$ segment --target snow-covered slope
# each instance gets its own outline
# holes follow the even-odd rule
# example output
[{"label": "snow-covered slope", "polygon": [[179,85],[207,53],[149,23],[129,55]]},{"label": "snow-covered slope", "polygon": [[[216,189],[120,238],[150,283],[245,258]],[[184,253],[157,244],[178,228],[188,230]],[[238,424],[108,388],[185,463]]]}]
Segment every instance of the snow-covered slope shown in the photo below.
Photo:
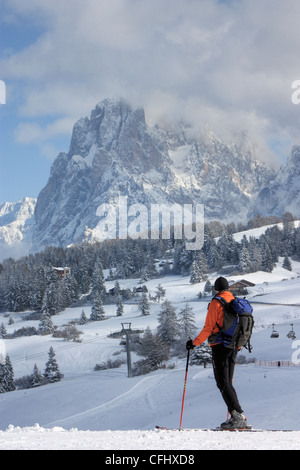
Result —
[{"label": "snow-covered slope", "polygon": [[[254,427],[268,429],[293,429],[293,433],[268,433],[260,434],[154,431],[157,424],[175,428],[179,426],[185,367],[185,359],[172,358],[166,368],[144,376],[128,378],[126,364],[117,369],[94,372],[94,364],[118,357],[127,357],[119,339],[108,338],[108,334],[121,330],[121,322],[132,322],[132,328],[144,329],[149,325],[153,330],[157,325],[157,316],[161,308],[160,304],[152,303],[150,316],[141,316],[136,304],[125,302],[123,317],[116,317],[116,305],[105,305],[106,320],[80,326],[82,343],[67,342],[50,336],[25,337],[2,341],[2,351],[9,354],[17,377],[32,373],[34,363],[43,372],[50,346],[54,348],[59,367],[64,376],[61,382],[33,389],[0,394],[0,449],[216,449],[300,449],[300,422],[299,399],[300,371],[300,357],[300,300],[299,287],[300,263],[293,262],[293,272],[283,269],[280,261],[272,273],[259,272],[247,275],[246,279],[255,283],[250,296],[254,306],[255,324],[252,356],[245,352],[246,358],[255,357],[257,361],[289,361],[290,366],[280,366],[247,364],[237,366],[234,380],[241,402],[249,421]],[[214,427],[226,418],[226,409],[215,384],[211,367],[189,366],[183,423],[184,428],[199,428]],[[180,276],[168,276],[146,282],[150,292],[154,291],[159,281],[166,289],[166,296],[179,311],[188,300],[193,309],[199,331],[203,324],[209,299],[200,301],[196,295],[203,290],[204,283],[191,285],[188,278]],[[79,318],[82,310],[89,316],[91,307],[70,308],[58,316],[51,317],[57,326]],[[0,321],[5,324],[8,332],[23,326],[37,326],[37,320],[24,321],[24,314],[14,314],[15,325],[8,325],[8,316],[1,314]],[[294,341],[286,337],[292,322],[298,339]],[[279,339],[270,339],[273,322],[279,333]],[[136,285],[134,280],[120,280],[121,287]],[[132,354],[133,363],[138,358]]]}]

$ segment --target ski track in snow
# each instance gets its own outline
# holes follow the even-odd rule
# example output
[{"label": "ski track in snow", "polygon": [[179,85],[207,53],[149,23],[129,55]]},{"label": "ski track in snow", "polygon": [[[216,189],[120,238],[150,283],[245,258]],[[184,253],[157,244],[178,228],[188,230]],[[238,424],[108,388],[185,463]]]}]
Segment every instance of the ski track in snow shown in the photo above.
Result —
[{"label": "ski track in snow", "polygon": [[[147,388],[146,397],[149,398],[149,393],[148,382],[151,388],[158,386],[162,380],[162,377],[153,377],[145,377],[127,391],[108,401],[100,405],[79,413],[70,416],[62,419],[51,422],[47,424],[47,428],[54,426],[61,425],[68,425],[68,422],[83,416],[87,418],[102,410],[108,412],[110,408],[114,408],[118,405],[122,406],[126,406],[126,402],[134,400],[135,398],[139,398],[141,393],[141,389]],[[151,400],[149,399],[148,404]]]}]

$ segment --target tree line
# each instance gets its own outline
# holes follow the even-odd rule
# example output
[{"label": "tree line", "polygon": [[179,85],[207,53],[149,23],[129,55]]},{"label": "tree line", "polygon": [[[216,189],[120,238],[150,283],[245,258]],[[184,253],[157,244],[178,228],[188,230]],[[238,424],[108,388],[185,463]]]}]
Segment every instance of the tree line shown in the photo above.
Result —
[{"label": "tree line", "polygon": [[54,350],[51,346],[48,353],[48,360],[45,365],[45,369],[42,374],[35,363],[32,374],[19,378],[15,380],[13,367],[9,355],[4,358],[0,356],[0,393],[4,393],[16,390],[17,389],[24,389],[36,387],[59,381],[63,378],[56,360]]},{"label": "tree line", "polygon": [[[223,225],[218,222],[205,223],[204,234],[204,245],[200,251],[188,251],[185,247],[185,240],[172,239],[166,240],[114,240],[92,243],[84,243],[66,248],[50,246],[40,252],[17,259],[9,258],[0,263],[0,311],[19,312],[28,310],[47,313],[52,316],[77,303],[82,297],[89,303],[98,296],[98,306],[94,310],[101,310],[101,302],[109,301],[110,295],[106,290],[103,269],[109,270],[107,279],[137,278],[141,282],[170,272],[178,274],[189,275],[192,283],[204,281],[208,273],[230,265],[235,272],[247,273],[259,270],[271,272],[280,256],[284,257],[284,267],[291,269],[290,259],[300,259],[300,227],[294,227],[294,217],[287,212],[282,218],[282,229],[276,225],[267,229],[260,237],[243,237],[240,242],[235,240],[234,235],[237,228],[234,224]],[[62,279],[53,267],[70,267],[71,274]],[[259,225],[268,220],[257,216],[248,227],[254,224]],[[167,259],[166,263],[158,269],[158,262],[162,259]],[[131,293],[122,292],[123,299]],[[122,306],[120,302],[119,308],[122,314]]]}]

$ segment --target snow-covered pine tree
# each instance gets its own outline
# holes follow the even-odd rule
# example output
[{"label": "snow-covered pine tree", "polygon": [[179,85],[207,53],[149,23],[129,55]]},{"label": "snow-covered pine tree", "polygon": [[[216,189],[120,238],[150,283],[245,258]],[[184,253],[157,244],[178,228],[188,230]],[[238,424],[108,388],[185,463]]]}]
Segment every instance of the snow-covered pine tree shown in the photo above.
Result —
[{"label": "snow-covered pine tree", "polygon": [[271,250],[267,239],[265,235],[261,235],[260,239],[259,240],[259,245],[262,255],[262,265],[261,269],[264,271],[268,272],[272,272],[272,271],[274,267],[274,259],[273,259]]},{"label": "snow-covered pine tree", "polygon": [[103,271],[103,267],[100,258],[97,258],[93,271],[91,284],[92,286],[92,296],[93,298],[96,296],[97,292],[103,300],[106,293],[105,283]]},{"label": "snow-covered pine tree", "polygon": [[1,371],[0,375],[2,376],[1,379],[1,392],[3,393],[13,391],[16,389],[14,381],[14,373],[12,364],[9,356],[7,355],[6,355],[4,364],[1,365]]},{"label": "snow-covered pine tree", "polygon": [[4,374],[4,359],[1,353],[0,355],[0,394],[5,392],[3,384],[4,384],[3,380]]},{"label": "snow-covered pine tree", "polygon": [[159,334],[153,334],[150,328],[151,327],[147,327],[141,341],[141,344],[138,350],[139,354],[145,357],[145,359],[139,361],[134,364],[134,375],[141,375],[146,374],[161,367],[162,363],[169,359],[169,355],[170,349],[168,344],[163,341]]},{"label": "snow-covered pine tree", "polygon": [[203,250],[202,250],[195,252],[194,259],[192,265],[190,277],[190,283],[194,284],[202,281],[206,279],[206,275],[208,272],[208,268],[205,256]]},{"label": "snow-covered pine tree", "polygon": [[5,326],[3,322],[2,322],[0,326],[0,338],[4,338],[7,334],[7,331]]},{"label": "snow-covered pine tree", "polygon": [[53,333],[55,329],[52,321],[51,318],[50,314],[46,313],[43,313],[41,318],[37,332],[38,335],[46,335],[51,334]]},{"label": "snow-covered pine tree", "polygon": [[207,280],[204,287],[204,294],[207,295],[211,293],[212,291],[213,286],[212,285],[210,281],[208,280]]},{"label": "snow-covered pine tree", "polygon": [[43,299],[41,311],[50,315],[51,316],[57,314],[60,310],[59,304],[58,303],[57,286],[55,283],[51,283],[46,289]]},{"label": "snow-covered pine tree", "polygon": [[124,308],[121,295],[118,295],[117,302],[117,308],[116,315],[118,316],[122,316],[124,312]]},{"label": "snow-covered pine tree", "polygon": [[105,319],[105,314],[103,306],[103,304],[100,292],[97,289],[94,293],[93,302],[91,310],[90,320],[93,321],[100,321]]},{"label": "snow-covered pine tree", "polygon": [[262,258],[261,251],[258,245],[257,241],[254,237],[250,237],[249,242],[249,246],[248,248],[250,260],[250,267],[251,271],[249,272],[255,272],[261,270]]},{"label": "snow-covered pine tree", "polygon": [[242,247],[239,254],[239,268],[242,273],[247,273],[251,272],[251,264],[249,252],[248,248],[246,246],[242,246]]},{"label": "snow-covered pine tree", "polygon": [[206,365],[212,362],[212,354],[211,349],[207,342],[205,342],[199,346],[194,349],[193,349],[191,357],[190,362],[193,365],[204,365],[204,368],[206,368]]},{"label": "snow-covered pine tree", "polygon": [[38,387],[44,384],[45,381],[43,376],[40,372],[36,364],[35,363],[31,380],[31,387],[33,388]]},{"label": "snow-covered pine tree", "polygon": [[194,338],[196,334],[195,317],[192,308],[187,302],[184,307],[180,310],[178,314],[179,334],[179,338],[176,343],[175,350],[177,354],[181,356],[186,354],[186,343],[189,338]]},{"label": "snow-covered pine tree", "polygon": [[53,347],[50,347],[49,352],[48,354],[49,358],[45,366],[44,377],[47,383],[52,383],[60,381],[63,376],[64,375],[60,373],[59,368],[57,362],[55,358],[55,353]]},{"label": "snow-covered pine tree", "polygon": [[71,306],[72,304],[76,303],[79,297],[79,287],[77,282],[76,279],[71,276],[67,276],[66,279],[64,279],[63,283],[65,292],[66,304],[67,306]]},{"label": "snow-covered pine tree", "polygon": [[300,227],[299,227],[295,229],[295,234],[294,239],[295,237],[295,244],[294,242],[295,248],[295,254],[298,260],[299,258],[300,260]]},{"label": "snow-covered pine tree", "polygon": [[290,256],[293,254],[294,250],[294,218],[292,214],[288,212],[285,212],[282,217],[283,223],[282,236],[282,240],[283,252]]},{"label": "snow-covered pine tree", "polygon": [[292,271],[292,265],[290,260],[288,256],[286,255],[284,258],[283,264],[283,268],[288,269],[286,270]]},{"label": "snow-covered pine tree", "polygon": [[143,316],[151,314],[150,313],[150,304],[148,299],[148,295],[146,291],[144,291],[143,290],[142,295],[139,301],[138,308],[141,312],[142,317]]},{"label": "snow-covered pine tree", "polygon": [[82,310],[79,322],[80,325],[83,325],[87,323],[88,321],[88,319],[87,318],[84,310]]},{"label": "snow-covered pine tree", "polygon": [[184,307],[185,308],[182,308],[178,314],[178,321],[180,333],[180,337],[184,343],[185,346],[187,340],[194,337],[196,333],[195,319],[195,315],[193,311],[193,309],[187,302]]},{"label": "snow-covered pine tree", "polygon": [[165,300],[162,305],[161,311],[158,315],[158,326],[157,331],[162,340],[171,346],[175,341],[179,334],[179,326],[177,317],[175,309],[169,300]]},{"label": "snow-covered pine tree", "polygon": [[166,289],[159,283],[157,287],[155,293],[156,291],[156,298],[158,302],[159,304],[160,302],[160,300],[165,297],[166,293]]}]

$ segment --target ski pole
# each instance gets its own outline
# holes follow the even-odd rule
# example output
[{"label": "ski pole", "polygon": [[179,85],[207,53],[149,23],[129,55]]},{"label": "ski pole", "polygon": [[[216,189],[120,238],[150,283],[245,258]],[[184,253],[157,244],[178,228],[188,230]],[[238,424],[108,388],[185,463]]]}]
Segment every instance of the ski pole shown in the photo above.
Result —
[{"label": "ski pole", "polygon": [[190,350],[188,350],[187,355],[186,369],[185,373],[185,377],[183,393],[182,405],[181,412],[180,423],[179,430],[181,430],[182,421],[183,415],[184,403],[185,399],[186,385],[187,381],[187,377],[189,362]]}]

